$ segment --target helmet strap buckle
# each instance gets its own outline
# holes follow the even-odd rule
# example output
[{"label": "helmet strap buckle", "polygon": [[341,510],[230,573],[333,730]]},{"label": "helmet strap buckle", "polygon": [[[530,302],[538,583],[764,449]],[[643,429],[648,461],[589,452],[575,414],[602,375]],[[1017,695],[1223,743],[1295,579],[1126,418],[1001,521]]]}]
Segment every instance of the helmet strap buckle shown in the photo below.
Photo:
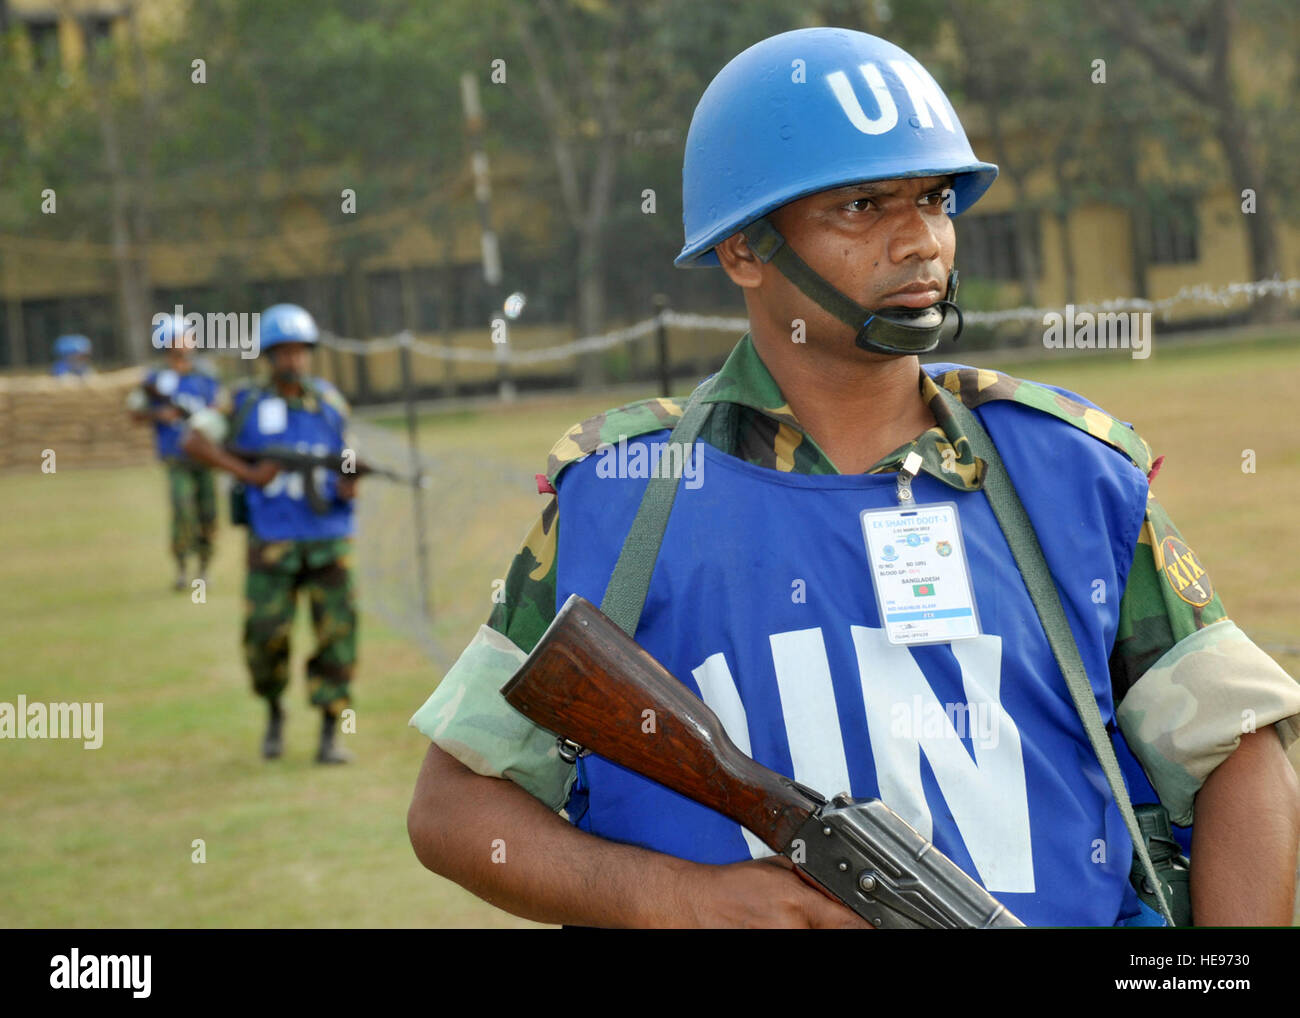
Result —
[{"label": "helmet strap buckle", "polygon": [[889,354],[919,354],[932,352],[945,339],[958,340],[964,325],[962,313],[955,301],[958,284],[958,271],[954,268],[950,271],[945,298],[923,309],[885,308],[870,313],[855,336],[855,345],[864,350]]}]

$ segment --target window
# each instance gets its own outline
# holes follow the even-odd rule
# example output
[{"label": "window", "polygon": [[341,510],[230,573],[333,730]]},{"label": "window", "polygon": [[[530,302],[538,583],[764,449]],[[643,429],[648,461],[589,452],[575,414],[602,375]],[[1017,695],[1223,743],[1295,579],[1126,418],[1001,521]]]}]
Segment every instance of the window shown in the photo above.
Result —
[{"label": "window", "polygon": [[[1023,274],[1021,250],[1016,240],[1016,212],[1004,212],[984,215],[963,215],[954,220],[957,236],[956,263],[960,271],[974,277],[991,280],[1019,280]],[[1042,268],[1039,222],[1036,213],[1031,213],[1028,238],[1035,276],[1041,276]]]},{"label": "window", "polygon": [[344,277],[335,275],[306,277],[300,281],[302,299],[297,302],[311,313],[321,329],[339,335],[343,334],[345,321],[344,298],[346,291],[346,283]]},{"label": "window", "polygon": [[489,286],[484,280],[482,266],[477,263],[452,267],[452,318],[451,327],[456,329],[487,328],[494,308],[494,304]]},{"label": "window", "polygon": [[1194,263],[1199,260],[1197,229],[1194,200],[1181,201],[1177,209],[1152,209],[1148,221],[1148,242],[1149,260],[1151,264],[1183,264]]},{"label": "window", "polygon": [[101,43],[108,43],[111,39],[113,22],[111,18],[100,16],[88,16],[81,21],[87,51],[92,51]]},{"label": "window", "polygon": [[83,334],[89,337],[94,345],[93,360],[114,359],[119,353],[116,341],[113,299],[107,296],[85,297],[24,301],[22,305],[23,328],[29,362],[35,364],[50,363],[53,359],[53,345],[58,336],[70,333]]},{"label": "window", "polygon": [[441,326],[442,302],[442,282],[440,271],[433,268],[420,268],[413,271],[413,284],[415,292],[416,314],[416,329],[429,332],[438,330]]},{"label": "window", "polygon": [[57,300],[33,300],[22,302],[23,330],[26,339],[29,359],[32,363],[50,363],[53,359],[53,343],[62,332],[60,325]]},{"label": "window", "polygon": [[45,21],[32,20],[27,23],[27,30],[31,46],[34,67],[38,70],[45,70],[59,66],[59,46],[57,22],[53,20]]},{"label": "window", "polygon": [[405,319],[403,312],[401,275],[397,270],[387,270],[368,274],[366,279],[367,297],[371,335],[387,337],[404,329]]}]

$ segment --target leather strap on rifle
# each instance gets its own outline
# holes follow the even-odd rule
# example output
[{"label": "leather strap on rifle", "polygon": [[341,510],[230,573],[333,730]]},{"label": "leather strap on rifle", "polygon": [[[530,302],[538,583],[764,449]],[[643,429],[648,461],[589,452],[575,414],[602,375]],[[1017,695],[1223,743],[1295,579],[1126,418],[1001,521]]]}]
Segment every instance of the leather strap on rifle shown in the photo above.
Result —
[{"label": "leather strap on rifle", "polygon": [[947,389],[939,390],[962,433],[968,438],[974,454],[988,464],[983,490],[1014,557],[1098,761],[1106,777],[1148,882],[1154,887],[1161,914],[1169,926],[1175,925],[1132,807],[1114,750],[1101,718],[1100,711],[1052,577],[1031,522],[992,441],[974,413]]},{"label": "leather strap on rifle", "polygon": [[[601,611],[634,638],[645,602],[659,550],[681,478],[661,475],[657,470],[649,480],[627,538],[624,543],[601,604]],[[680,459],[673,460],[666,448],[659,461],[685,463],[713,406],[702,399],[713,386],[712,377],[696,387],[669,439],[669,446],[680,446]]]}]

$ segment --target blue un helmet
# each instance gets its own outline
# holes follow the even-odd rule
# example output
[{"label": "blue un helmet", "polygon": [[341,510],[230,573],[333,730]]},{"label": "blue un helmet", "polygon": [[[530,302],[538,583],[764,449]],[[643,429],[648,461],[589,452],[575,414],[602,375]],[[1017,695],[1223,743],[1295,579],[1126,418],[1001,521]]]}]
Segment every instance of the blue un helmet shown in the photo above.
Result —
[{"label": "blue un helmet", "polygon": [[260,344],[263,351],[285,343],[297,342],[314,345],[319,341],[319,331],[313,317],[304,309],[296,305],[286,303],[271,306],[260,314]]},{"label": "blue un helmet", "polygon": [[92,346],[90,339],[84,335],[76,334],[66,334],[58,337],[55,341],[53,349],[56,358],[67,358],[80,355],[88,356],[91,352]]},{"label": "blue un helmet", "polygon": [[858,346],[887,353],[919,353],[933,350],[943,336],[960,333],[960,313],[955,306],[956,272],[950,274],[947,299],[924,309],[891,308],[871,311],[837,291],[801,260],[765,215],[801,197],[849,184],[907,177],[951,176],[954,214],[965,211],[989,188],[998,173],[997,166],[977,160],[953,108],[931,75],[904,50],[882,39],[861,32],[835,28],[810,28],[783,33],[759,42],[735,57],[717,74],[698,103],[688,132],[683,171],[685,245],[674,263],[680,267],[718,266],[715,245],[741,231],[752,249],[831,314],[858,330]]}]

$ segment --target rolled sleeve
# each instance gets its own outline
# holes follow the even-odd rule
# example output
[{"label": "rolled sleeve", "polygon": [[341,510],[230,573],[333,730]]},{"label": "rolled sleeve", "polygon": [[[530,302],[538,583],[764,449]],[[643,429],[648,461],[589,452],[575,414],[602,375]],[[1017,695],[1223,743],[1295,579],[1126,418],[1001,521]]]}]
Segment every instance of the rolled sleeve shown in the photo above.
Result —
[{"label": "rolled sleeve", "polygon": [[1300,737],[1300,684],[1246,637],[1232,621],[1226,619],[1190,633],[1169,649],[1130,687],[1116,711],[1119,727],[1175,823],[1184,826],[1192,823],[1194,798],[1210,773],[1236,749],[1242,735],[1273,725],[1286,749]]},{"label": "rolled sleeve", "polygon": [[505,636],[483,625],[433,693],[408,723],[477,774],[512,780],[556,812],[565,807],[577,770],[559,756],[555,736],[520,714],[500,695],[500,689],[515,673],[528,656]]},{"label": "rolled sleeve", "polygon": [[201,433],[214,443],[219,445],[225,441],[230,429],[230,425],[226,416],[215,408],[207,407],[193,414],[186,423],[186,430],[193,430]]}]

